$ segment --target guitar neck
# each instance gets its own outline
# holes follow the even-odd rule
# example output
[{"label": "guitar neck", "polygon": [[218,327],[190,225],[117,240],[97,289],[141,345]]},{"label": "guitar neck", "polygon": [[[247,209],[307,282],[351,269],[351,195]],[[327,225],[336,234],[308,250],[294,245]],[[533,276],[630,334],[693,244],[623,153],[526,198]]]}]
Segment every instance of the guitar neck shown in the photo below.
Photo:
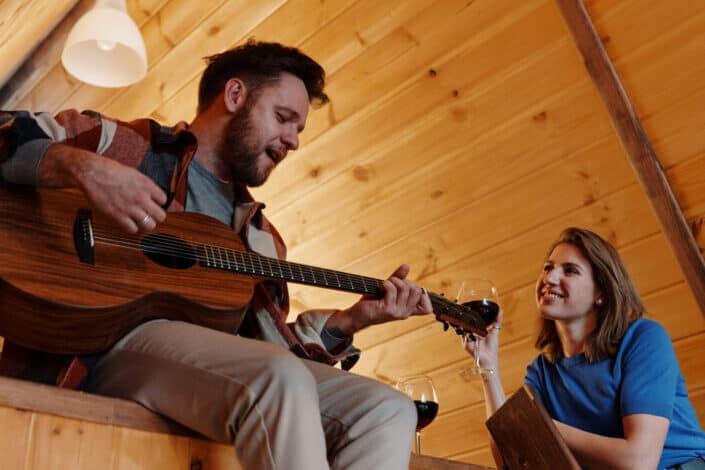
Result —
[{"label": "guitar neck", "polygon": [[[249,252],[202,244],[196,247],[198,260],[203,267],[228,271],[238,274],[284,281],[361,294],[368,294],[382,297],[384,293],[381,280],[374,278],[284,261]],[[436,318],[447,326],[452,326],[459,332],[472,332],[484,337],[487,333],[486,326],[480,314],[467,307],[462,306],[439,295],[428,292]]]},{"label": "guitar neck", "polygon": [[385,292],[381,287],[382,281],[374,278],[280,260],[253,253],[206,245],[198,246],[200,264],[207,268],[225,270],[240,274],[248,275],[308,285],[361,294],[381,295]]}]

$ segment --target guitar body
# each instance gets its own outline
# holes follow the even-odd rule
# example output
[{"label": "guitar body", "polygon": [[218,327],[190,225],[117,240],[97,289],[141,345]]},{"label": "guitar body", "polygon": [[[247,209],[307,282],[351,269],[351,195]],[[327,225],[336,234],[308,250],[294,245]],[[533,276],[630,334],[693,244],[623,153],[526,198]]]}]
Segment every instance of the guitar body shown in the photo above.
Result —
[{"label": "guitar body", "polygon": [[23,346],[54,353],[83,354],[106,350],[137,325],[156,318],[181,320],[228,332],[237,332],[250,300],[257,278],[205,267],[195,260],[190,263],[147,254],[144,249],[145,237],[164,234],[181,251],[191,253],[193,241],[245,252],[243,244],[230,228],[214,219],[194,213],[169,213],[166,220],[153,233],[127,234],[99,213],[91,214],[91,228],[95,243],[90,261],[79,259],[74,232],[74,224],[79,209],[90,209],[80,192],[64,190],[23,190],[0,188],[0,335]]}]

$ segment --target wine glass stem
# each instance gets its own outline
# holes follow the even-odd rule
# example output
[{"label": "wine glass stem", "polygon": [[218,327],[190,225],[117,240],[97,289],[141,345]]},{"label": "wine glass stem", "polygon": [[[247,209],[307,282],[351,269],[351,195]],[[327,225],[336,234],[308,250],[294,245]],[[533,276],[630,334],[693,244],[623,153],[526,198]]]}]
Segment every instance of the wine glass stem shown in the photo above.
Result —
[{"label": "wine glass stem", "polygon": [[416,451],[417,455],[421,455],[421,435],[420,431],[416,431],[415,435],[416,437]]},{"label": "wine glass stem", "polygon": [[475,342],[475,364],[477,369],[479,370],[481,369],[480,364],[480,357],[481,341],[478,337]]}]

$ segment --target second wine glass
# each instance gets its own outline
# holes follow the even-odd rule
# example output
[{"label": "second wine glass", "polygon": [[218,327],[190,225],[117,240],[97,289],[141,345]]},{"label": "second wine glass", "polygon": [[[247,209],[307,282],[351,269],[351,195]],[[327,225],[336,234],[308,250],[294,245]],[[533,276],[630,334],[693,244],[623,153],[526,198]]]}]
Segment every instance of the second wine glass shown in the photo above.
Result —
[{"label": "second wine glass", "polygon": [[[496,319],[499,312],[497,289],[491,281],[484,279],[469,279],[461,283],[457,297],[456,302],[476,312],[480,315],[487,326],[493,323]],[[463,369],[460,372],[463,377],[475,375],[485,376],[493,374],[493,370],[482,367],[480,363],[481,346],[484,339],[470,334],[465,336],[465,341],[472,341],[474,346],[474,362],[473,366]]]},{"label": "second wine glass", "polygon": [[396,388],[409,397],[414,402],[417,412],[416,441],[416,454],[421,455],[421,435],[420,431],[434,420],[438,412],[438,397],[433,383],[430,377],[423,375],[413,375],[399,378],[396,384]]}]

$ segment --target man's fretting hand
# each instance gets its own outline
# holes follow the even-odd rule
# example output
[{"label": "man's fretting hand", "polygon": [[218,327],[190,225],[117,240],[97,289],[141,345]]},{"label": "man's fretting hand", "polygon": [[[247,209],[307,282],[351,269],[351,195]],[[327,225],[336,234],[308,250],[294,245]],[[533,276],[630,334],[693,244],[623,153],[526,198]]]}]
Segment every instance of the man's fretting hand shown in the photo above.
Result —
[{"label": "man's fretting hand", "polygon": [[356,303],[347,309],[339,311],[330,317],[326,325],[330,328],[337,328],[346,335],[350,335],[368,326],[396,320],[402,320],[411,316],[432,313],[432,307],[430,299],[427,293],[413,282],[405,278],[409,272],[408,265],[403,264],[386,280],[381,284],[386,294],[381,298],[365,295]]}]

